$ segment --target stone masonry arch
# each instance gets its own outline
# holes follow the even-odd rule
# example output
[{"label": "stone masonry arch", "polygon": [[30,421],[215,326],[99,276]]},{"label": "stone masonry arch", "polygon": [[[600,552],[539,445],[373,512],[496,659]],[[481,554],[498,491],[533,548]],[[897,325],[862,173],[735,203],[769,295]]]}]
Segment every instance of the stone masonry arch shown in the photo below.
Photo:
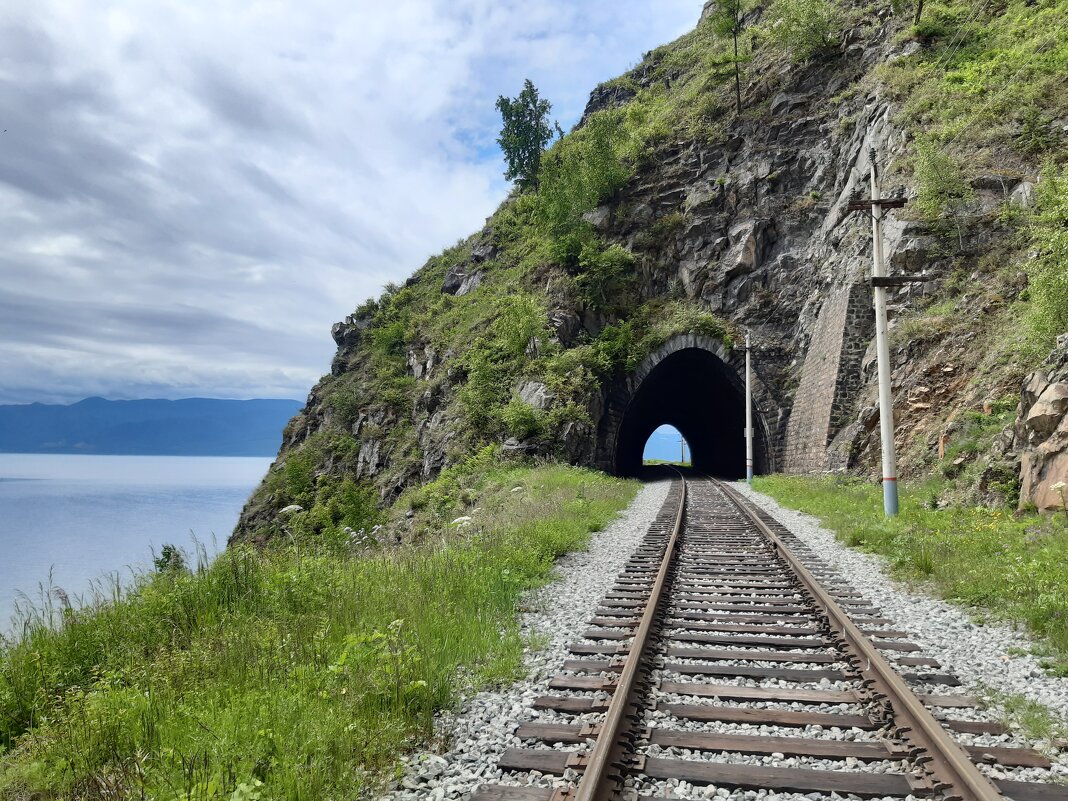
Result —
[{"label": "stone masonry arch", "polygon": [[[650,433],[661,424],[674,425],[689,442],[695,467],[726,477],[744,477],[744,349],[729,350],[719,339],[701,334],[680,334],[669,339],[646,357],[633,372],[616,380],[607,391],[604,413],[599,421],[594,459],[598,468],[619,475],[633,475],[641,468],[641,451]],[[754,368],[754,457],[756,473],[767,473],[776,468],[767,419],[775,419],[776,406]]]}]

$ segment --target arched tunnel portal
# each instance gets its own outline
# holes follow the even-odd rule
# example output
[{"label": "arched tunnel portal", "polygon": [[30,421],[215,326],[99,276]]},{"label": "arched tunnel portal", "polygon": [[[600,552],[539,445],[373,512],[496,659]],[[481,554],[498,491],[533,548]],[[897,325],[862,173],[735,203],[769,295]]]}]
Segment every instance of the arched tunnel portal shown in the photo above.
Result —
[{"label": "arched tunnel portal", "polygon": [[[598,438],[599,461],[603,467],[618,475],[636,475],[641,471],[645,444],[652,432],[661,425],[670,424],[680,431],[690,445],[693,468],[721,477],[737,478],[745,476],[744,405],[744,354],[732,356],[717,339],[695,335],[680,335],[659,348],[632,374],[617,384],[610,393]],[[759,402],[764,387],[754,386],[754,464],[757,474],[771,471],[767,431]]]}]

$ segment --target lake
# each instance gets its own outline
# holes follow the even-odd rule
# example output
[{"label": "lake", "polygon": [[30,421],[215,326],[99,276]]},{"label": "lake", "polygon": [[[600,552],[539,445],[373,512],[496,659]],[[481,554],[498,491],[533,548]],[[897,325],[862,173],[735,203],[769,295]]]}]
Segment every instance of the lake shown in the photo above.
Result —
[{"label": "lake", "polygon": [[169,542],[181,547],[195,564],[197,541],[211,557],[224,547],[243,505],[271,463],[270,457],[175,457],[8,454],[0,453],[0,631],[7,631],[16,604],[25,605],[25,595],[36,601],[40,598],[39,584],[49,582],[73,598],[87,596],[96,580],[116,572],[128,584],[133,572],[150,568],[153,553]]}]

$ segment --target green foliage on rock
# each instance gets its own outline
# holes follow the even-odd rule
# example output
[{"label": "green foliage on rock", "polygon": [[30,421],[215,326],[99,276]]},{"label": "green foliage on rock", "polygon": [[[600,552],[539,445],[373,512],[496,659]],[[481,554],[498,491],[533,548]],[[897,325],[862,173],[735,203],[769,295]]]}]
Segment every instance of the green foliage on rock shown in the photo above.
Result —
[{"label": "green foliage on rock", "polygon": [[562,264],[574,263],[583,249],[594,237],[592,227],[582,216],[620,189],[631,174],[622,157],[627,138],[621,114],[613,112],[601,112],[592,116],[581,129],[557,143],[545,154],[540,173],[540,186],[536,202],[536,213],[540,228],[549,239],[549,256]]},{"label": "green foliage on rock", "polygon": [[1063,147],[1063,139],[1050,123],[1068,110],[1068,85],[1062,78],[1068,70],[1068,38],[1064,20],[1068,18],[1068,0],[1013,0],[1001,7],[976,8],[963,0],[928,0],[921,23],[910,33],[924,45],[912,55],[886,62],[875,69],[874,76],[902,105],[901,122],[912,130],[920,131],[961,153],[967,153],[973,169],[1003,169],[1006,150],[1020,148],[1043,155]]},{"label": "green foliage on rock", "polygon": [[787,53],[796,62],[802,62],[827,51],[834,46],[839,32],[838,17],[840,10],[830,0],[776,0],[765,13],[759,32],[769,43]]},{"label": "green foliage on rock", "polygon": [[1031,305],[1029,321],[1040,345],[1046,348],[1051,347],[1057,335],[1068,332],[1068,166],[1058,168],[1051,164],[1045,168],[1042,180],[1036,188],[1036,206],[1029,219],[1029,230],[1036,257],[1027,264]]},{"label": "green foliage on rock", "polygon": [[579,273],[577,284],[580,292],[591,308],[607,312],[623,312],[635,303],[637,282],[634,274],[635,256],[621,245],[612,245],[607,248],[588,242],[582,249],[578,259]]},{"label": "green foliage on rock", "polygon": [[917,142],[915,147],[914,168],[914,176],[917,194],[914,205],[925,218],[932,221],[940,219],[944,214],[952,214],[958,204],[973,197],[974,193],[957,159],[939,147],[936,142],[926,139]]}]

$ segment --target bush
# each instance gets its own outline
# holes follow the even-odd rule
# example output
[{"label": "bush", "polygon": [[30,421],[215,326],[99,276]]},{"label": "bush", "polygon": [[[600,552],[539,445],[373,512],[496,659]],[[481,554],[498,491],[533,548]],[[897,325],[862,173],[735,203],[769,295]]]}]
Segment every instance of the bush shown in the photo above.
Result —
[{"label": "bush", "polygon": [[467,374],[467,381],[458,393],[467,424],[473,434],[486,436],[494,434],[495,412],[505,401],[508,396],[508,390],[510,371],[506,368],[505,361],[490,345],[483,341],[475,344],[464,358]]},{"label": "bush", "polygon": [[498,315],[492,326],[493,335],[507,354],[515,359],[524,357],[533,340],[539,339],[543,341],[547,338],[546,320],[547,316],[543,301],[528,293],[505,296],[498,301],[497,306]]},{"label": "bush", "polygon": [[1051,347],[1058,334],[1068,331],[1068,167],[1062,167],[1059,171],[1050,164],[1036,190],[1036,204],[1029,223],[1033,247],[1038,255],[1028,265],[1029,290],[1032,303],[1028,318],[1030,327],[1042,347]]},{"label": "bush", "polygon": [[930,139],[917,141],[914,162],[914,174],[917,191],[915,206],[926,220],[934,221],[953,211],[956,204],[973,197],[973,191],[965,178],[958,162]]},{"label": "bush", "polygon": [[635,260],[632,253],[619,245],[613,245],[604,250],[599,244],[589,243],[583,247],[579,256],[580,277],[576,280],[582,296],[591,308],[607,312],[632,305],[636,299],[637,282],[634,270]]},{"label": "bush", "polygon": [[827,0],[777,0],[767,11],[759,32],[773,45],[790,54],[794,61],[801,62],[829,49],[833,44],[838,32],[835,6]]},{"label": "bush", "polygon": [[620,112],[603,111],[591,116],[582,128],[556,143],[543,158],[541,169],[537,213],[541,227],[552,240],[552,258],[567,264],[575,263],[584,245],[593,238],[591,226],[582,219],[582,215],[594,208],[621,188],[631,173],[619,156],[624,148],[625,132]]},{"label": "bush", "polygon": [[525,441],[539,436],[544,432],[545,424],[545,412],[534,408],[528,404],[517,398],[513,398],[500,412],[500,417],[508,433],[519,441]]}]

